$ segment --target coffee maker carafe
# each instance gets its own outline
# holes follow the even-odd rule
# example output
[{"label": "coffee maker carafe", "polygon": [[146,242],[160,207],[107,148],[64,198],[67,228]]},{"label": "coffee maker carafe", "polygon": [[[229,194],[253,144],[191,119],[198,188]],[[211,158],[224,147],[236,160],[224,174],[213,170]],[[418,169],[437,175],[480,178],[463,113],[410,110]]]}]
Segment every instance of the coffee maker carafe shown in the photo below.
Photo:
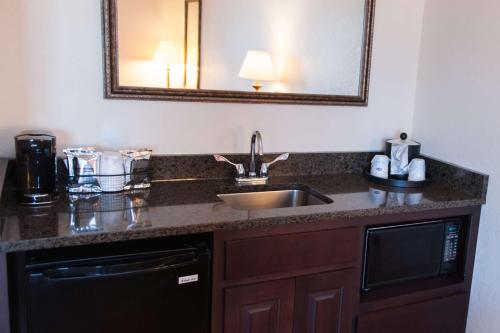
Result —
[{"label": "coffee maker carafe", "polygon": [[44,131],[27,131],[19,133],[15,138],[17,178],[17,191],[20,203],[30,205],[40,205],[53,203],[56,199],[57,193],[56,179],[57,175],[56,146],[56,138],[52,133]]}]

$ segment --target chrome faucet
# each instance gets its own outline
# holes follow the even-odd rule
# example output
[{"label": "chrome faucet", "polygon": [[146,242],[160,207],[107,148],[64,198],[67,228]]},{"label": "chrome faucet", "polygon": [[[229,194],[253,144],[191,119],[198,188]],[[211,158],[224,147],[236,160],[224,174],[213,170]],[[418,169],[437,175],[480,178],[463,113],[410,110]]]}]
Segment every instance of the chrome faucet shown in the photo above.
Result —
[{"label": "chrome faucet", "polygon": [[215,160],[219,162],[225,162],[234,166],[236,170],[237,175],[235,179],[238,184],[243,184],[254,185],[267,183],[268,177],[269,167],[273,164],[279,161],[284,161],[288,159],[289,153],[282,154],[270,162],[261,163],[259,176],[257,173],[257,156],[264,156],[263,147],[263,142],[261,133],[259,131],[255,131],[252,136],[251,140],[250,159],[249,171],[247,177],[243,164],[239,163],[234,163],[222,155],[214,155]]},{"label": "chrome faucet", "polygon": [[257,145],[258,150],[257,154],[260,156],[263,156],[263,143],[261,134],[259,131],[255,131],[252,136],[251,140],[250,159],[250,164],[249,177],[255,177],[257,176],[256,171],[256,161],[255,148],[256,140],[258,143],[258,147]]}]

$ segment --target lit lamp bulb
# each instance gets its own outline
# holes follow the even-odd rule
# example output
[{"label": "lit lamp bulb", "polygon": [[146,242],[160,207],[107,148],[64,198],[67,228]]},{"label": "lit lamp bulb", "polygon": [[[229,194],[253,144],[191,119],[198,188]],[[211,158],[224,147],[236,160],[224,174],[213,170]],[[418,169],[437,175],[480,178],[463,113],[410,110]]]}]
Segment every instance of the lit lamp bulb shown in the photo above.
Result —
[{"label": "lit lamp bulb", "polygon": [[262,87],[261,81],[275,81],[275,74],[270,54],[266,52],[252,50],[248,51],[243,63],[238,77],[246,79],[254,80],[253,87],[257,93]]},{"label": "lit lamp bulb", "polygon": [[153,62],[160,64],[165,65],[167,73],[167,87],[170,87],[170,64],[172,61],[174,53],[174,46],[173,42],[169,41],[161,41],[158,46],[153,56]]}]

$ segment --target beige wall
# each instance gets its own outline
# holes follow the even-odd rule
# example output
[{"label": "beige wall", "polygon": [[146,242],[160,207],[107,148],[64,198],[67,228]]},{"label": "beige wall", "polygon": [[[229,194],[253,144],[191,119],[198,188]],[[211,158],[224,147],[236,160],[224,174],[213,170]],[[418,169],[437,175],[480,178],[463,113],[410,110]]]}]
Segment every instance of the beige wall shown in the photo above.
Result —
[{"label": "beige wall", "polygon": [[483,208],[469,314],[468,333],[491,333],[500,331],[500,317],[498,313],[500,306],[500,251],[498,238],[500,234],[500,158],[499,154],[500,130],[500,102],[498,95],[500,88],[500,21],[497,16],[500,11],[500,2],[496,0],[442,0],[438,1],[427,1],[426,5],[417,98],[413,133],[422,142],[424,153],[484,172],[490,175],[487,205]]},{"label": "beige wall", "polygon": [[343,151],[380,149],[383,138],[392,136],[401,129],[409,129],[411,125],[415,93],[419,45],[424,1],[378,0],[377,5],[370,103],[368,108],[308,106],[182,103],[103,100],[101,17],[99,0],[0,0],[0,44],[4,46],[0,58],[0,156],[13,156],[13,137],[19,130],[32,127],[49,129],[56,132],[60,148],[70,145],[94,144],[113,148],[150,146],[158,153],[177,153],[248,152],[251,131],[262,129],[266,151]]}]

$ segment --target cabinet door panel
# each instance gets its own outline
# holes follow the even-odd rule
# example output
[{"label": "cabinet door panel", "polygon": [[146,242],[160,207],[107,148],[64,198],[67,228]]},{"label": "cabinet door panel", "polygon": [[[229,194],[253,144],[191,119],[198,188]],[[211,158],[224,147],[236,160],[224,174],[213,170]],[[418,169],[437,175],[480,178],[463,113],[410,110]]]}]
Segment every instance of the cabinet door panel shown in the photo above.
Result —
[{"label": "cabinet door panel", "polygon": [[359,229],[351,227],[340,229],[273,236],[245,239],[231,240],[226,242],[226,248],[225,279],[234,280],[315,268],[325,266],[338,266],[342,268],[354,265],[358,256],[358,249]]},{"label": "cabinet door panel", "polygon": [[347,270],[343,271],[309,276],[297,279],[296,286],[294,333],[348,333],[352,332],[353,320],[353,310],[355,286],[355,270]]},{"label": "cabinet door panel", "polygon": [[294,280],[282,280],[278,281],[227,289],[225,297],[225,321],[224,325],[226,333],[292,333],[293,314]]},{"label": "cabinet door panel", "polygon": [[360,317],[358,327],[358,333],[398,333],[402,332],[409,333],[461,333],[465,332],[467,309],[467,297],[465,293],[452,296],[389,309],[365,314]]}]

